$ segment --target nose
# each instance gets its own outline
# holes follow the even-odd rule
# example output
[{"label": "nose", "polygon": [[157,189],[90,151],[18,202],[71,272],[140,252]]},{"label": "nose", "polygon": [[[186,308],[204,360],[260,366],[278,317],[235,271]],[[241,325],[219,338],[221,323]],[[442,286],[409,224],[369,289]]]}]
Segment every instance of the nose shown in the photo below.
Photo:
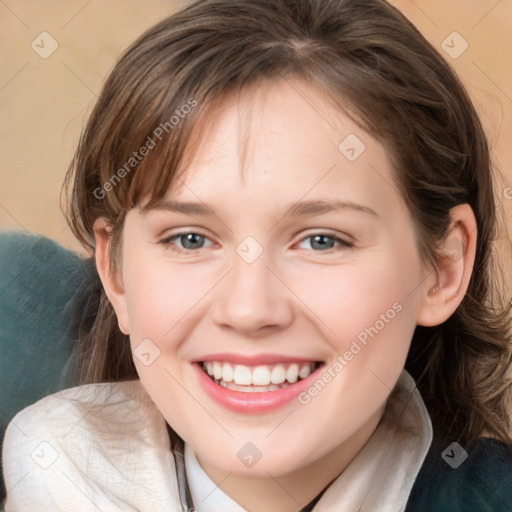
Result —
[{"label": "nose", "polygon": [[255,262],[248,263],[236,253],[233,262],[233,267],[222,283],[217,296],[213,312],[213,318],[216,324],[225,329],[231,329],[248,337],[260,337],[274,331],[286,328],[293,320],[293,308],[292,299],[293,295],[290,290],[280,277],[274,264],[268,261],[265,251]]}]

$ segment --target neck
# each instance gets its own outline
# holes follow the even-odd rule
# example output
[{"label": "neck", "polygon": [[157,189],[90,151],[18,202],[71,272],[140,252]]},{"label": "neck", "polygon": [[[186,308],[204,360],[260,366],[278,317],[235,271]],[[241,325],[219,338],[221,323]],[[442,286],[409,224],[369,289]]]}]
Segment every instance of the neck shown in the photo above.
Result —
[{"label": "neck", "polygon": [[226,473],[206,463],[198,455],[198,461],[208,476],[215,482],[220,482],[219,487],[222,491],[244,508],[253,512],[299,512],[340,475],[365,445],[377,427],[385,409],[385,403],[356,433],[325,455],[309,464],[284,475],[274,476],[267,471],[268,476],[254,477],[232,473]]}]

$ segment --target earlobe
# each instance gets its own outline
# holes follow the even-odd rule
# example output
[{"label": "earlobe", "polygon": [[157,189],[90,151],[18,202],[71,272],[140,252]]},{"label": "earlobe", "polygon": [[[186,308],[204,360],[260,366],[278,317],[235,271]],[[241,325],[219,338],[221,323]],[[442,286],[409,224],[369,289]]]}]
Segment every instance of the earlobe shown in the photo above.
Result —
[{"label": "earlobe", "polygon": [[120,269],[113,269],[111,263],[111,234],[104,218],[96,219],[93,227],[96,245],[95,256],[97,270],[106,294],[115,311],[117,317],[120,330],[125,334],[129,335],[129,329],[126,300]]},{"label": "earlobe", "polygon": [[451,210],[451,224],[445,238],[438,248],[437,268],[431,271],[425,280],[422,290],[421,304],[418,311],[417,324],[424,326],[433,326],[441,324],[453,314],[462,301],[466,293],[473,270],[476,250],[477,231],[476,220],[469,204],[461,204]]}]

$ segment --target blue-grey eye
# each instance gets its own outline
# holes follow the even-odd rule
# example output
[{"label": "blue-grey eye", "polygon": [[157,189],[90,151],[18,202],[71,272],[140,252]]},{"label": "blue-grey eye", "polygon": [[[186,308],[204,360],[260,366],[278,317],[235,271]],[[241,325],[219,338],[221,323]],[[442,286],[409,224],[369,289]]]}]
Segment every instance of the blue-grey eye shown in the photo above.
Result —
[{"label": "blue-grey eye", "polygon": [[182,244],[183,248],[188,250],[201,248],[207,238],[202,235],[195,233],[188,233],[184,234],[175,237],[179,239]]},{"label": "blue-grey eye", "polygon": [[312,241],[311,245],[313,249],[318,249],[322,250],[326,249],[330,249],[334,247],[335,241],[333,237],[321,235],[315,235],[311,237]]},{"label": "blue-grey eye", "polygon": [[301,244],[306,241],[310,241],[309,244],[310,247],[302,247],[305,248],[310,248],[316,251],[326,251],[335,248],[336,246],[350,248],[354,245],[352,243],[331,235],[323,234],[317,234],[306,237],[300,242]]},{"label": "blue-grey eye", "polygon": [[169,236],[160,242],[167,248],[175,252],[195,252],[195,250],[205,247],[205,242],[208,241],[208,245],[212,245],[211,241],[206,236],[193,232],[182,232]]}]

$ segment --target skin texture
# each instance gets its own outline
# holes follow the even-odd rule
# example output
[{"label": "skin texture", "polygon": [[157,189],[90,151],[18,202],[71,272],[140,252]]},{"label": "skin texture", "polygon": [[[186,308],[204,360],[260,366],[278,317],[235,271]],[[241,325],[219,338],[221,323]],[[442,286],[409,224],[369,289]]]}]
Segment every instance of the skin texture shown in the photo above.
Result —
[{"label": "skin texture", "polygon": [[[373,433],[384,411],[386,401],[402,370],[416,324],[438,325],[451,315],[464,296],[472,269],[476,240],[476,222],[468,204],[452,209],[453,224],[440,257],[437,272],[422,265],[415,243],[415,230],[408,210],[393,181],[391,167],[384,147],[341,112],[335,110],[320,91],[300,81],[279,81],[245,90],[240,98],[230,96],[210,115],[211,120],[186,172],[167,192],[166,199],[197,202],[210,208],[209,215],[175,213],[162,208],[143,213],[138,207],[128,213],[123,233],[120,272],[116,273],[108,265],[108,232],[101,218],[95,224],[98,269],[109,298],[115,308],[121,330],[129,335],[134,349],[146,338],[161,352],[149,367],[134,358],[140,379],[170,425],[195,449],[200,464],[221,489],[250,511],[295,511],[314,497],[347,466]],[[366,328],[373,326],[395,303],[402,308],[320,393],[305,405],[293,400],[272,413],[239,415],[214,402],[202,389],[189,361],[213,353],[290,355],[330,363],[350,349],[351,342]],[[286,212],[296,201],[323,200],[349,201],[373,210],[376,215],[349,208],[313,216],[296,217]],[[365,144],[365,150],[352,162],[337,147],[351,133]],[[264,252],[250,264],[236,250],[246,236],[252,236]],[[247,469],[236,454],[247,442],[253,443],[263,455],[256,465]],[[206,236],[185,254],[171,249],[182,248],[187,239],[169,236],[189,232]],[[315,244],[311,236],[325,234],[353,244],[353,248],[325,238],[325,250]]]}]

